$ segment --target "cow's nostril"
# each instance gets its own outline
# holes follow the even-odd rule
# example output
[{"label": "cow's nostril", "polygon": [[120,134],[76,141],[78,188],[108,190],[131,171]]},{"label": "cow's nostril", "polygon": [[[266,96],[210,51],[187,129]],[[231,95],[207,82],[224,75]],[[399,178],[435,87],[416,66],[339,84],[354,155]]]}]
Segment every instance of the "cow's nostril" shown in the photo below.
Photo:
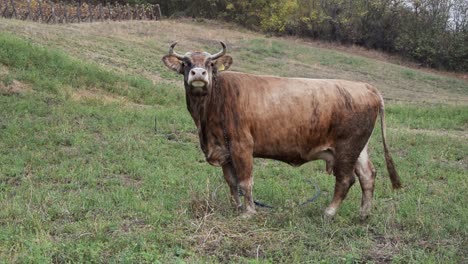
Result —
[{"label": "cow's nostril", "polygon": [[206,71],[204,71],[203,70],[202,75],[206,75]]},{"label": "cow's nostril", "polygon": [[195,71],[192,70],[191,73],[193,75],[195,75]]}]

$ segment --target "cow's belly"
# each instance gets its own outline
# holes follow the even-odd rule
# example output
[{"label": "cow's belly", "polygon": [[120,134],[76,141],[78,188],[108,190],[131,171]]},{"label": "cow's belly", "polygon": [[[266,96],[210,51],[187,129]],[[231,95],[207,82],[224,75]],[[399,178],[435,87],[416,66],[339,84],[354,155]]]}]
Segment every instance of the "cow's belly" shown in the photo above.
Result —
[{"label": "cow's belly", "polygon": [[261,158],[271,159],[281,161],[289,164],[293,166],[299,166],[309,161],[309,160],[304,159],[301,155],[288,153],[289,154],[284,155],[280,154],[254,154],[254,157]]},{"label": "cow's belly", "polygon": [[268,139],[262,139],[262,142],[254,142],[254,157],[272,159],[282,161],[294,166],[299,166],[307,162],[320,159],[324,160],[328,163],[333,163],[334,159],[333,155],[334,151],[333,147],[327,142],[323,142],[311,140],[307,140],[307,138],[302,138],[302,140],[298,139],[294,140],[272,141],[268,142]]},{"label": "cow's belly", "polygon": [[327,165],[327,171],[329,170],[328,167],[333,167],[335,160],[332,149],[326,149],[318,151],[314,150],[310,152],[305,155],[301,153],[278,153],[274,154],[270,153],[267,154],[263,153],[255,153],[253,157],[271,159],[281,161],[289,164],[293,166],[299,166],[310,161],[317,160],[324,160]]}]

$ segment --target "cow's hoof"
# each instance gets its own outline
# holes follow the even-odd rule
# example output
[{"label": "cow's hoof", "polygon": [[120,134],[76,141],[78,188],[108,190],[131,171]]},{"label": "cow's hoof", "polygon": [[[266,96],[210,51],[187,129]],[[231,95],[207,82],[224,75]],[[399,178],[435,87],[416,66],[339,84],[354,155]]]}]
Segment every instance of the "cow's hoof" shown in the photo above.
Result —
[{"label": "cow's hoof", "polygon": [[233,208],[234,212],[241,213],[243,211],[242,206],[243,205],[238,205],[240,206],[233,206]]},{"label": "cow's hoof", "polygon": [[365,206],[361,207],[360,212],[360,220],[363,221],[367,220],[369,218],[371,210],[370,211],[370,206],[368,205],[369,206]]},{"label": "cow's hoof", "polygon": [[324,216],[328,218],[332,218],[334,217],[336,213],[336,209],[332,207],[329,207],[325,209]]},{"label": "cow's hoof", "polygon": [[246,219],[250,218],[256,214],[256,211],[254,210],[249,210],[245,211],[244,213],[242,213],[241,217],[245,219]]},{"label": "cow's hoof", "polygon": [[246,219],[248,219],[254,216],[254,214],[250,213],[242,213],[241,216],[241,218]]},{"label": "cow's hoof", "polygon": [[333,221],[334,217],[336,213],[336,209],[332,208],[326,208],[325,212],[324,213],[324,217],[323,217],[325,222],[328,223],[332,221]]},{"label": "cow's hoof", "polygon": [[360,220],[361,222],[365,222],[369,217],[369,214],[367,213],[363,214],[362,212],[360,215]]}]

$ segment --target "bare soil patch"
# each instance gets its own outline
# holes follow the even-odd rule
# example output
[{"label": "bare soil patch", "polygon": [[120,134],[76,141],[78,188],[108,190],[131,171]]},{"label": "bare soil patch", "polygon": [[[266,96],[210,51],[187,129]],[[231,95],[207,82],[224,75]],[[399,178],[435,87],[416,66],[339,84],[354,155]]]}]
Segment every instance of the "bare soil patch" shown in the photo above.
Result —
[{"label": "bare soil patch", "polygon": [[31,85],[15,80],[13,80],[10,84],[6,85],[4,83],[0,82],[0,93],[8,95],[22,94],[30,92],[34,91],[33,90],[31,86]]}]

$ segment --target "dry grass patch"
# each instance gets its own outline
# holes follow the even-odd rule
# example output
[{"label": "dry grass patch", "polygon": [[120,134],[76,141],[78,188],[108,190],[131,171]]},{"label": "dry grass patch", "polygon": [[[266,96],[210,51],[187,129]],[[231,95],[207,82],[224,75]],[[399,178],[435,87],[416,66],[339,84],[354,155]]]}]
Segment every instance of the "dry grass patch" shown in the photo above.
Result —
[{"label": "dry grass patch", "polygon": [[[192,234],[188,236],[188,240],[194,247],[196,252],[205,256],[213,256],[222,262],[237,261],[240,257],[257,259],[265,257],[269,253],[277,251],[287,252],[286,247],[296,241],[303,239],[301,233],[280,229],[265,227],[260,227],[248,219],[242,219],[240,216],[235,218],[224,218],[213,214],[209,214],[198,221],[192,222],[193,229]],[[255,221],[256,222],[263,216],[257,215]]]},{"label": "dry grass patch", "polygon": [[196,132],[187,132],[176,130],[174,130],[168,133],[164,133],[164,137],[168,140],[177,142],[181,142],[198,144],[199,140],[199,138]]},{"label": "dry grass patch", "polygon": [[105,93],[105,92],[99,89],[92,89],[88,90],[80,90],[74,91],[71,95],[71,99],[76,101],[87,100],[97,100],[102,102],[106,104],[113,103],[122,103],[128,101],[126,98],[112,94]]},{"label": "dry grass patch", "polygon": [[135,218],[129,218],[131,219],[127,219],[123,220],[120,226],[120,229],[115,232],[126,233],[131,233],[137,231],[139,231],[150,232],[154,230],[153,226],[146,224],[146,223],[143,219]]},{"label": "dry grass patch", "polygon": [[0,77],[2,77],[8,75],[9,71],[7,67],[3,65],[0,64]]},{"label": "dry grass patch", "polygon": [[192,191],[192,198],[190,202],[190,216],[189,223],[182,225],[188,242],[197,254],[216,258],[219,261],[224,263],[238,261],[243,258],[247,258],[259,260],[272,255],[276,252],[282,252],[282,257],[289,252],[288,247],[298,241],[306,238],[304,233],[292,230],[271,227],[267,224],[272,216],[270,211],[263,211],[259,210],[255,216],[251,218],[245,218],[239,213],[234,211],[232,206],[228,205],[228,197],[220,190],[225,190],[226,186],[222,185],[215,187],[210,185],[208,179],[206,190],[202,193],[197,193]]},{"label": "dry grass patch", "polygon": [[369,254],[362,259],[366,262],[381,263],[392,263],[393,256],[398,255],[398,253],[401,249],[402,244],[399,238],[393,238],[380,235],[376,235],[374,239],[374,245],[368,253]]},{"label": "dry grass patch", "polygon": [[118,96],[118,95],[107,92],[100,89],[88,89],[84,90],[77,90],[72,92],[70,96],[71,100],[78,101],[95,100],[103,103],[104,104],[112,104],[116,103],[124,106],[133,107],[147,107],[147,105],[134,103],[127,98],[123,96]]},{"label": "dry grass patch", "polygon": [[11,83],[7,84],[7,85],[2,82],[0,82],[0,93],[6,95],[24,94],[25,93],[33,92],[31,85],[21,82],[17,80],[13,80]]},{"label": "dry grass patch", "polygon": [[136,178],[131,176],[127,174],[121,174],[120,177],[122,184],[128,187],[140,188],[143,184],[143,180],[140,178]]}]

